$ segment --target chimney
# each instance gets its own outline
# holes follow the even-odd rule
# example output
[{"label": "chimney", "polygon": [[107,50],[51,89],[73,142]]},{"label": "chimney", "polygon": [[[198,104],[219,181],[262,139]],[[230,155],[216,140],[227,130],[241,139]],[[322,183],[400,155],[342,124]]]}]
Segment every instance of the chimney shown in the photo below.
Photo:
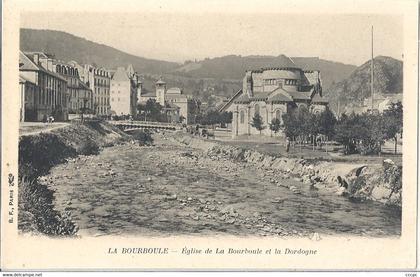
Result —
[{"label": "chimney", "polygon": [[38,65],[39,65],[39,54],[37,53],[35,53],[33,57],[34,61],[35,64]]}]

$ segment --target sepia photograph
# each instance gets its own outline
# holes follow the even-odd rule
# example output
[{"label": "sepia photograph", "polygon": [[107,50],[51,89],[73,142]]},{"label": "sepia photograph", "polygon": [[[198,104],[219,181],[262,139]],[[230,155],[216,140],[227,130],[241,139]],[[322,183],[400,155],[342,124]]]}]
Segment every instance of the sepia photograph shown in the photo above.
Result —
[{"label": "sepia photograph", "polygon": [[[17,18],[14,68],[6,67],[19,76],[13,79],[15,113],[2,109],[3,123],[12,117],[18,131],[15,141],[17,174],[3,172],[4,180],[16,189],[5,198],[13,208],[2,221],[16,224],[17,239],[47,238],[49,242],[77,243],[86,239],[129,238],[158,239],[185,237],[196,239],[228,237],[244,241],[249,239],[283,241],[304,240],[313,244],[337,236],[349,241],[353,239],[371,241],[386,239],[398,244],[404,233],[404,217],[411,221],[416,204],[405,198],[407,186],[414,197],[417,193],[415,148],[409,149],[410,164],[406,163],[407,137],[414,141],[418,126],[408,126],[406,104],[412,106],[417,99],[414,82],[407,83],[407,19],[402,12],[325,12],[314,10],[307,12],[276,10],[248,9],[244,12],[218,12],[170,10],[171,4],[153,10],[129,8],[142,3],[132,3],[123,10],[39,8],[23,4]],[[327,253],[297,246],[272,250],[277,254],[308,257]],[[187,255],[202,254],[201,248],[180,247],[172,251],[172,247],[149,251],[161,255],[170,252]],[[105,245],[107,254],[142,254],[150,250],[139,248],[121,248]],[[227,247],[225,255],[258,255],[260,249]],[[410,180],[402,174],[413,169]],[[229,0],[225,7],[236,7]]]}]

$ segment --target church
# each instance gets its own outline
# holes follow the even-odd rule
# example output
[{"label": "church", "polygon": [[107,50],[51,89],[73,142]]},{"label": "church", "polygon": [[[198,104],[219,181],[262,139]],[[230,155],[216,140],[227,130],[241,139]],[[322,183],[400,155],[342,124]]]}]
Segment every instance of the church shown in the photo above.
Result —
[{"label": "church", "polygon": [[266,135],[271,135],[269,125],[275,117],[282,122],[282,115],[293,109],[297,109],[301,107],[306,107],[310,112],[319,113],[326,109],[329,101],[322,96],[322,88],[321,75],[319,70],[304,70],[296,65],[290,58],[284,56],[281,66],[263,68],[255,70],[247,70],[243,79],[242,89],[237,92],[219,111],[222,112],[226,111],[233,113],[232,126],[232,136],[235,137],[243,135],[249,135],[260,134],[258,130],[251,126],[252,119],[255,114],[259,114],[262,118],[265,129],[260,133]]},{"label": "church", "polygon": [[155,84],[155,92],[145,92],[144,90],[140,89],[138,93],[138,104],[146,104],[148,99],[153,99],[163,107],[163,112],[167,115],[169,122],[189,124],[195,123],[195,117],[199,112],[199,102],[195,99],[185,94],[184,94],[183,90],[177,87],[174,87],[167,89],[165,80],[164,82],[162,78],[159,78]]}]

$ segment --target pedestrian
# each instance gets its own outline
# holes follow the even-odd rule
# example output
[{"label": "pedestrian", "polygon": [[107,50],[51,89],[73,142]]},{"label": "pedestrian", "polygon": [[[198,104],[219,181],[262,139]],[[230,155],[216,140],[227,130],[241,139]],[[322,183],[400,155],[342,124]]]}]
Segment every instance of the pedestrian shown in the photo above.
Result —
[{"label": "pedestrian", "polygon": [[290,149],[290,140],[288,136],[286,139],[286,153],[288,153]]}]

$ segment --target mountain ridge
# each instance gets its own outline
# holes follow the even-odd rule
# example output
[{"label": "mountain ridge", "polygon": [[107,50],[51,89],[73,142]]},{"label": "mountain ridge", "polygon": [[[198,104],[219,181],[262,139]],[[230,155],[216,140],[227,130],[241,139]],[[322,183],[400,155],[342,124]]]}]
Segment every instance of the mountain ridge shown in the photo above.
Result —
[{"label": "mountain ridge", "polygon": [[[361,105],[363,101],[371,95],[370,81],[371,75],[371,59],[354,70],[349,77],[331,85],[326,92],[327,97],[328,96],[333,107],[338,105],[338,101],[343,106],[350,104]],[[397,94],[403,92],[403,62],[394,58],[386,56],[378,56],[373,58],[374,70],[374,94],[384,96]]]}]

